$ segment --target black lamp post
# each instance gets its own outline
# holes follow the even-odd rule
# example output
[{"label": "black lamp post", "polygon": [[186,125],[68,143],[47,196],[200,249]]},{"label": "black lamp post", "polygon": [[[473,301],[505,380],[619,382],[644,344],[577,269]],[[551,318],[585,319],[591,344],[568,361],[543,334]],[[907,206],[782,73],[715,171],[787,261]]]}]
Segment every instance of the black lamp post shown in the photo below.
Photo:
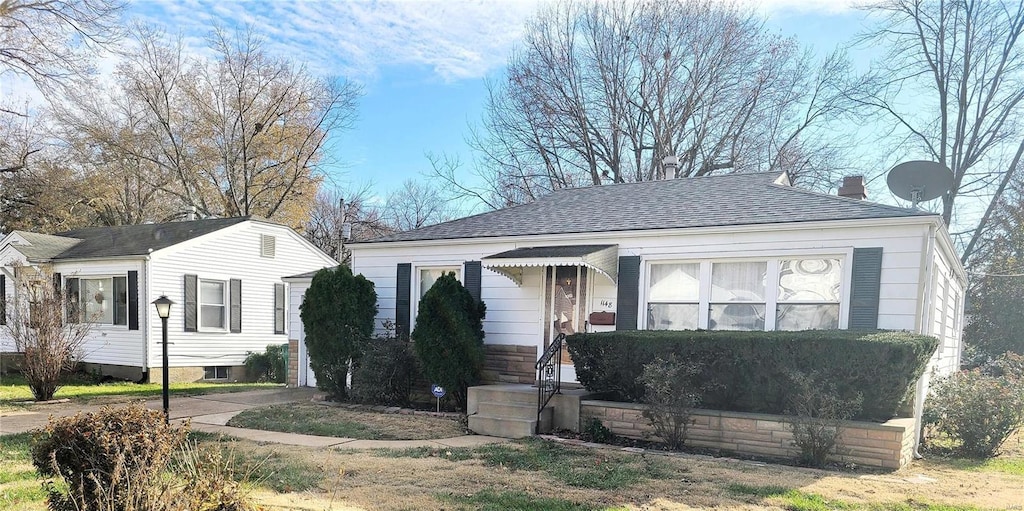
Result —
[{"label": "black lamp post", "polygon": [[168,351],[168,320],[170,313],[170,309],[174,302],[162,294],[159,298],[152,302],[155,306],[162,323],[162,386],[163,410],[165,417],[165,422],[169,423],[169,374]]}]

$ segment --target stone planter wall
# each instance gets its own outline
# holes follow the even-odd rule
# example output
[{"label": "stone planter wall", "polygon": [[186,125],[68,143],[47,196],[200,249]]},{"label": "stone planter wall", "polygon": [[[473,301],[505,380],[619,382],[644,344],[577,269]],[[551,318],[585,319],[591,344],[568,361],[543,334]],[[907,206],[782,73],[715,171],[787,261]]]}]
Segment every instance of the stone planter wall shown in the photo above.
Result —
[{"label": "stone planter wall", "polygon": [[[799,452],[792,445],[792,435],[781,417],[776,415],[708,410],[696,410],[692,417],[695,422],[690,426],[686,446],[709,448],[739,454],[785,458],[795,458]],[[914,441],[914,418],[900,418],[881,423],[846,421],[840,437],[841,448],[837,461],[887,469],[899,469],[912,460]],[[653,434],[648,421],[641,415],[645,405],[604,401],[583,400],[580,406],[581,426],[590,418],[597,418],[616,435],[639,439]]]}]

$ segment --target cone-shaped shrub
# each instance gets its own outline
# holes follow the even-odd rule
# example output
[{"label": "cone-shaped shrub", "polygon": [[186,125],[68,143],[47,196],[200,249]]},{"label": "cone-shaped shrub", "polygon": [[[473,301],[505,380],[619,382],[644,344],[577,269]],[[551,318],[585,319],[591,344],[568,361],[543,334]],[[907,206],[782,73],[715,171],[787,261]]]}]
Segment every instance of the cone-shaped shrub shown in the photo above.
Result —
[{"label": "cone-shaped shrub", "polygon": [[456,278],[454,273],[447,273],[439,278],[420,301],[414,330],[412,334],[416,356],[420,360],[424,374],[431,382],[443,386],[452,397],[459,409],[465,410],[468,388],[478,382],[483,363],[483,345],[484,333],[482,323],[486,309],[484,303],[476,301]]},{"label": "cone-shaped shrub", "polygon": [[329,394],[334,399],[345,399],[347,395],[347,379],[352,360],[358,356],[357,347],[372,336],[377,308],[377,298],[373,283],[361,275],[354,275],[348,267],[340,266],[333,269],[323,269],[315,275],[300,307],[300,316],[305,330],[305,341],[309,354],[311,366],[316,376],[318,386]]}]

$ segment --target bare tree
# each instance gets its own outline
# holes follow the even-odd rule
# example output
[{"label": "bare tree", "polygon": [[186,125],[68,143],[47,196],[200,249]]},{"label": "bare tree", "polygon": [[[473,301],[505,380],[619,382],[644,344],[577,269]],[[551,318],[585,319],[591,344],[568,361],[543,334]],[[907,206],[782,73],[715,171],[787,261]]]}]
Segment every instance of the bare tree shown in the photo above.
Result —
[{"label": "bare tree", "polygon": [[406,231],[450,220],[456,217],[456,212],[449,201],[443,197],[439,190],[429,183],[407,179],[400,188],[390,193],[383,207],[383,214],[390,228],[396,231]]},{"label": "bare tree", "polygon": [[145,204],[160,200],[173,204],[180,215],[193,206],[203,216],[258,215],[300,228],[308,215],[321,181],[320,165],[329,135],[352,126],[359,87],[348,81],[319,79],[288,59],[269,57],[262,49],[262,40],[250,31],[231,37],[217,30],[210,37],[211,59],[184,57],[181,40],[170,41],[161,34],[140,27],[133,32],[138,49],[129,53],[117,72],[117,91],[87,90],[77,96],[75,103],[57,109],[57,117],[66,128],[65,137],[69,144],[93,152],[88,159],[98,171],[111,165],[125,176],[117,181],[129,183],[104,204],[116,205],[110,215],[111,221],[135,222],[144,218]]},{"label": "bare tree", "polygon": [[[818,63],[793,41],[770,33],[750,10],[707,0],[672,0],[664,2],[624,1],[591,3],[564,1],[542,10],[528,25],[523,45],[509,60],[507,80],[491,84],[482,125],[469,136],[477,156],[477,169],[489,189],[479,194],[491,206],[523,203],[553,189],[729,172],[788,170],[798,180],[831,182],[829,160],[837,155],[837,140],[825,128],[856,104],[848,98],[859,83],[849,79],[847,59],[839,52]],[[680,159],[675,175],[665,176],[661,161],[672,154]]]},{"label": "bare tree", "polygon": [[1021,155],[1024,150],[1024,41],[1024,2],[1000,0],[890,0],[871,5],[868,11],[883,18],[880,26],[865,37],[866,42],[885,44],[888,53],[876,63],[876,75],[882,87],[860,100],[891,122],[899,144],[911,147],[919,154],[946,165],[954,173],[954,185],[942,198],[942,215],[947,224],[956,223],[962,198],[979,199],[988,206],[977,224],[964,233],[962,261],[969,261],[995,211],[998,200],[1021,169]]},{"label": "bare tree", "polygon": [[92,62],[99,48],[117,40],[121,34],[119,20],[125,2],[108,0],[0,0],[0,74],[11,73],[27,77],[44,93],[75,86],[92,71]]},{"label": "bare tree", "polygon": [[[346,195],[338,191],[322,191],[317,194],[316,200],[310,212],[310,216],[304,227],[305,237],[316,246],[343,264],[349,264],[351,253],[344,246],[347,241],[360,241],[372,239],[394,231],[381,216],[380,208],[374,206],[371,202],[370,188],[365,186],[349,191]],[[349,226],[349,238],[344,238],[345,224]]]},{"label": "bare tree", "polygon": [[65,313],[69,303],[54,276],[48,269],[17,265],[14,269],[14,289],[13,298],[4,304],[4,328],[14,343],[15,349],[24,354],[20,369],[37,401],[49,401],[60,386],[61,376],[66,372],[72,370],[82,355],[81,351],[92,324],[88,319],[65,322]]},{"label": "bare tree", "polygon": [[[51,99],[60,92],[74,89],[91,74],[93,61],[97,53],[120,37],[119,20],[124,4],[115,0],[0,0],[0,79],[6,80],[15,77],[28,78],[44,96]],[[18,106],[8,97],[0,100],[0,175],[23,171],[44,147],[37,136],[12,137],[9,128],[23,122],[22,128],[37,124],[28,105]]]}]

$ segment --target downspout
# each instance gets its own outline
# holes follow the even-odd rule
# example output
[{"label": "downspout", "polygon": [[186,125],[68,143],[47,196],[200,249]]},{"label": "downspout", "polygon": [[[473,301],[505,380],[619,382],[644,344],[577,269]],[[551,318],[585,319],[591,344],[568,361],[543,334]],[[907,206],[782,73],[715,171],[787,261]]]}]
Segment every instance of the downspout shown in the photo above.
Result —
[{"label": "downspout", "polygon": [[[928,229],[928,234],[923,244],[923,258],[919,286],[919,294],[922,298],[920,308],[918,312],[917,333],[929,336],[932,323],[932,285],[934,266],[934,253],[937,228],[933,222]],[[914,433],[914,444],[913,455],[915,459],[923,458],[919,451],[921,437],[923,409],[930,378],[931,357],[928,362],[923,373],[916,383],[915,398],[913,415],[915,420]]]},{"label": "downspout", "polygon": [[[139,297],[140,319],[145,318],[145,327],[143,331],[143,341],[142,381],[148,382],[149,376],[149,367],[148,363],[150,350],[151,333],[150,316],[148,297],[151,296],[150,289],[151,284],[150,271],[150,264],[151,256],[147,255],[143,257],[143,277],[145,280],[145,291],[143,295]],[[146,311],[144,315],[141,314],[142,309]]]}]

